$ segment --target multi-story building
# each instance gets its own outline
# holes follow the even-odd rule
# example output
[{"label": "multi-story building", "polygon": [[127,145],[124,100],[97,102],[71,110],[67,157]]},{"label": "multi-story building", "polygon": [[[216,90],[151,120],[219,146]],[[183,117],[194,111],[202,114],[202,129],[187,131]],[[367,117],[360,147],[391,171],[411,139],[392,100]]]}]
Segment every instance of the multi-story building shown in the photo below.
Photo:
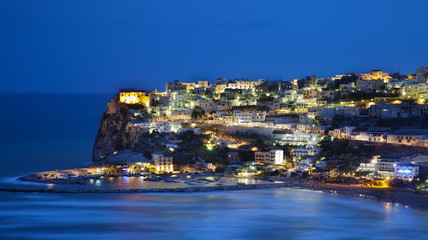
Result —
[{"label": "multi-story building", "polygon": [[188,120],[192,118],[192,111],[188,110],[172,110],[170,115],[170,119],[175,120]]},{"label": "multi-story building", "polygon": [[259,79],[256,81],[241,79],[243,80],[236,80],[227,84],[227,88],[232,89],[252,89],[266,81],[263,79]]},{"label": "multi-story building", "polygon": [[279,165],[284,163],[284,155],[283,150],[279,149],[275,149],[267,152],[255,152],[255,161],[257,162],[266,164],[271,165]]},{"label": "multi-story building", "polygon": [[322,149],[315,145],[307,145],[302,148],[297,148],[293,150],[292,149],[291,156],[297,157],[304,156],[314,156],[318,154],[321,150]]},{"label": "multi-story building", "polygon": [[152,154],[152,160],[154,161],[155,169],[156,173],[164,173],[173,172],[173,160],[172,156],[166,156],[162,154]]},{"label": "multi-story building", "polygon": [[384,80],[381,79],[371,80],[357,79],[356,82],[356,90],[360,92],[371,92],[379,90],[385,85]]},{"label": "multi-story building", "polygon": [[399,179],[403,179],[410,180],[419,174],[419,166],[409,163],[407,159],[395,158],[385,159],[381,159],[380,156],[375,156],[370,163],[361,163],[357,170],[357,171],[361,172],[365,172],[378,173],[383,177],[391,177]]},{"label": "multi-story building", "polygon": [[259,106],[263,106],[268,108],[273,111],[278,110],[281,108],[281,100],[278,98],[274,98],[270,99],[264,99],[266,100],[260,99],[258,100],[256,105]]},{"label": "multi-story building", "polygon": [[374,173],[378,171],[378,160],[380,156],[378,155],[379,156],[374,156],[370,163],[360,163],[360,164],[356,171],[359,172],[369,172]]},{"label": "multi-story building", "polygon": [[424,104],[407,104],[403,103],[401,104],[389,104],[371,105],[368,109],[368,114],[369,118],[376,118],[380,119],[385,118],[408,118],[417,117],[428,116],[428,105]]},{"label": "multi-story building", "polygon": [[320,106],[322,107],[314,107],[308,108],[308,116],[312,118],[316,118],[321,119],[328,121],[331,120],[335,116],[341,116],[349,118],[355,118],[359,116],[361,111],[361,107],[335,106],[337,107]]},{"label": "multi-story building", "polygon": [[171,92],[169,96],[169,107],[173,110],[180,110],[193,109],[194,105],[195,105],[192,97],[191,97],[186,93]]},{"label": "multi-story building", "polygon": [[347,82],[349,83],[340,84],[339,87],[340,93],[342,96],[346,96],[350,94],[351,93],[355,92],[356,86],[355,87],[355,82]]},{"label": "multi-story building", "polygon": [[407,83],[402,89],[401,95],[403,98],[410,99],[423,99],[428,98],[428,83]]},{"label": "multi-story building", "polygon": [[245,123],[260,122],[264,122],[266,118],[266,112],[264,111],[244,112],[245,111],[235,110],[233,113],[233,122],[236,123],[240,124]]},{"label": "multi-story building", "polygon": [[392,177],[394,176],[395,166],[398,162],[399,163],[403,161],[399,158],[389,158],[387,159],[379,159],[377,165],[377,169],[379,174],[384,177]]},{"label": "multi-story building", "polygon": [[181,127],[181,122],[179,121],[165,121],[167,122],[161,121],[157,121],[151,120],[148,122],[143,122],[130,124],[134,127],[142,129],[149,132],[150,133],[156,130],[157,131],[161,133],[179,132]]},{"label": "multi-story building", "polygon": [[386,141],[387,143],[398,144],[415,145],[421,140],[427,136],[423,135],[419,135],[403,134],[389,134],[387,135],[386,136]]}]

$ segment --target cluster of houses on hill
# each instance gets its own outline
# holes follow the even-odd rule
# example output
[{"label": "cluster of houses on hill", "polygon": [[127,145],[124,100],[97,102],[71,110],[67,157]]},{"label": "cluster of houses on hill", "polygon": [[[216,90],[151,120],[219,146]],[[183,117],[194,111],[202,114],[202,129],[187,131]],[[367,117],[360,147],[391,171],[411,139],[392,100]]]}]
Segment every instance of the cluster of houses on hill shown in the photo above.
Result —
[{"label": "cluster of houses on hill", "polygon": [[[130,111],[131,119],[128,124],[128,128],[137,131],[168,133],[179,133],[189,131],[200,135],[209,126],[223,127],[225,134],[246,136],[255,135],[266,137],[280,145],[286,144],[298,147],[291,151],[290,155],[295,158],[317,156],[321,151],[317,142],[325,136],[355,140],[428,147],[428,139],[424,132],[394,131],[388,128],[361,128],[359,124],[333,125],[339,119],[351,120],[361,123],[368,123],[384,119],[399,119],[428,118],[428,104],[424,103],[428,95],[428,67],[419,67],[414,74],[407,75],[396,73],[387,73],[377,70],[361,74],[353,73],[320,78],[313,76],[287,81],[280,80],[276,81],[240,79],[231,80],[224,78],[218,78],[213,83],[206,80],[195,82],[184,82],[177,80],[167,83],[165,92],[122,89],[119,94],[119,102],[134,106]],[[266,152],[254,151],[255,161],[269,165],[280,165],[284,163],[284,152],[278,148]],[[220,139],[212,139],[222,144],[239,148],[239,144]],[[163,159],[161,155],[156,155],[159,159]],[[142,118],[143,114],[150,118]]]}]

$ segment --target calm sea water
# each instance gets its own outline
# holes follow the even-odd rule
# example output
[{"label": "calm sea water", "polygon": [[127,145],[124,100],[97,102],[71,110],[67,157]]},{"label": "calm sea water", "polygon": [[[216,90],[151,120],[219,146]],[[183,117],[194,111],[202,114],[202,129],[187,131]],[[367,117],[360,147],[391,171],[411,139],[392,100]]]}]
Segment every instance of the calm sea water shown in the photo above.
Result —
[{"label": "calm sea water", "polygon": [[92,147],[97,131],[102,112],[107,109],[107,103],[113,95],[87,94],[15,94],[0,93],[0,107],[1,111],[0,124],[1,128],[0,141],[0,176],[16,176],[36,171],[78,167],[90,163]]},{"label": "calm sea water", "polygon": [[[200,193],[164,194],[66,194],[12,193],[0,192],[0,239],[86,239],[100,237],[107,239],[297,239],[428,239],[428,214],[420,211],[404,207],[376,201],[295,189],[261,190]],[[0,137],[0,179],[4,180],[36,171],[79,167],[89,163],[93,142],[98,126],[99,119],[111,95],[0,94],[0,105],[2,112],[0,119],[1,132]]]}]

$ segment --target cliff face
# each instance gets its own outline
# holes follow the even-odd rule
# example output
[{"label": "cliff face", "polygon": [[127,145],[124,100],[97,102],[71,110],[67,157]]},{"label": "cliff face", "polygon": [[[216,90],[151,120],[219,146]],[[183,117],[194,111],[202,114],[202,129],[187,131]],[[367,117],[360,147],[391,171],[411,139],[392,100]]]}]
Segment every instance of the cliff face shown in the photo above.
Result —
[{"label": "cliff face", "polygon": [[109,102],[107,111],[103,113],[93,148],[92,158],[93,162],[101,162],[105,156],[112,154],[117,151],[128,149],[132,149],[138,141],[139,135],[137,132],[130,130],[129,119],[129,110],[127,106],[119,102],[119,98],[116,96]]}]

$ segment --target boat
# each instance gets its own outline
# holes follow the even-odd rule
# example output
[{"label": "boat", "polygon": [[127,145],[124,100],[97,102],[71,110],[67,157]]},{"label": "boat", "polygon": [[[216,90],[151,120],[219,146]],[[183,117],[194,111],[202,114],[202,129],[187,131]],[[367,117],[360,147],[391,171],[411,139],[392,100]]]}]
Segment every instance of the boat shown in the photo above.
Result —
[{"label": "boat", "polygon": [[180,181],[179,180],[175,180],[171,178],[167,178],[163,179],[164,181],[165,182],[170,182],[179,183]]}]

